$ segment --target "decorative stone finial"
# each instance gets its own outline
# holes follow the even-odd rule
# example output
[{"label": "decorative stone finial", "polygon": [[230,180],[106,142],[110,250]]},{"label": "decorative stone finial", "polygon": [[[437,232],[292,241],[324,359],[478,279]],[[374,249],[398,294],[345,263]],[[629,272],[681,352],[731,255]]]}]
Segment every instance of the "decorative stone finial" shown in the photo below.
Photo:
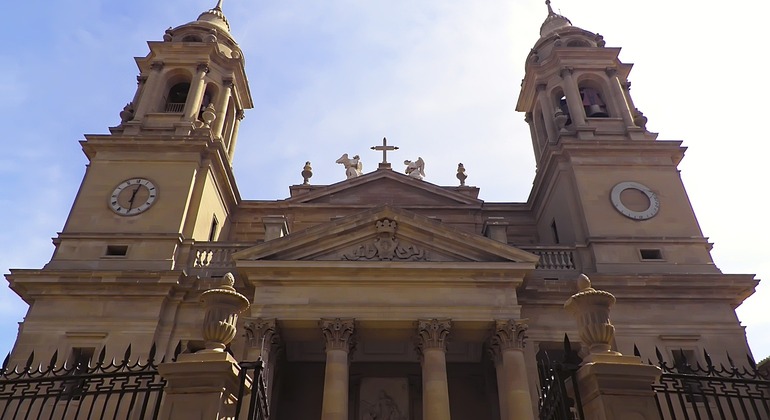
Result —
[{"label": "decorative stone finial", "polygon": [[222,6],[223,0],[218,0],[218,1],[215,7],[209,10],[204,12],[198,17],[197,21],[203,21],[208,22],[221,28],[228,32],[230,31],[230,27],[229,23],[224,14],[222,10]]},{"label": "decorative stone finial", "polygon": [[423,160],[420,156],[416,161],[405,160],[404,163],[407,166],[405,170],[406,175],[413,178],[421,180],[425,177],[424,167],[425,165]]},{"label": "decorative stone finial", "polygon": [[123,109],[119,114],[121,119],[121,123],[125,123],[129,121],[133,120],[135,113],[133,105],[133,103],[131,102],[125,105]]},{"label": "decorative stone finial", "polygon": [[233,286],[235,281],[234,276],[228,272],[223,278],[223,283],[219,286],[202,293],[200,299],[204,306],[205,312],[203,327],[203,336],[205,343],[205,349],[199,351],[214,353],[224,352],[227,346],[234,338],[236,334],[236,326],[238,315],[250,306],[248,299],[236,291]]},{"label": "decorative stone finial", "polygon": [[362,175],[362,171],[363,167],[359,155],[355,155],[352,159],[348,157],[348,153],[344,153],[339,159],[335,161],[335,163],[342,164],[346,171],[346,179],[350,179],[355,178]]},{"label": "decorative stone finial", "polygon": [[457,178],[460,182],[460,186],[465,186],[465,180],[467,179],[467,175],[465,173],[465,169],[463,164],[462,163],[458,163],[457,173],[456,176]]},{"label": "decorative stone finial", "polygon": [[205,127],[210,127],[212,122],[216,119],[216,111],[212,103],[209,103],[205,108],[202,113],[202,119],[205,125]]},{"label": "decorative stone finial", "polygon": [[620,355],[620,353],[610,350],[615,330],[609,319],[610,308],[616,301],[615,297],[608,292],[595,289],[591,287],[591,281],[585,274],[581,274],[577,280],[578,292],[573,295],[565,302],[564,306],[577,320],[579,333],[581,340],[589,349],[590,355]]},{"label": "decorative stone finial", "polygon": [[572,26],[571,21],[565,17],[560,14],[555,13],[552,8],[550,0],[546,0],[546,4],[548,9],[548,14],[545,20],[541,26],[540,31],[541,38],[546,36],[557,30],[565,27]]},{"label": "decorative stone finial", "polygon": [[301,174],[303,178],[303,185],[309,185],[309,180],[313,175],[312,171],[311,162],[310,161],[306,161],[306,162],[301,173]]}]

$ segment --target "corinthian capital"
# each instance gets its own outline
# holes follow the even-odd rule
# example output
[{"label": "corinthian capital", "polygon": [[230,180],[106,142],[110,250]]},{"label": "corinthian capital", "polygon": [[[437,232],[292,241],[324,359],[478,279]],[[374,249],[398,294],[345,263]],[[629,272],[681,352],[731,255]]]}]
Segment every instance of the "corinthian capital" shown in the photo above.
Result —
[{"label": "corinthian capital", "polygon": [[336,318],[334,319],[322,319],[319,324],[325,339],[326,350],[340,350],[349,351],[352,342],[352,338],[354,330],[354,320],[349,318],[345,319]]},{"label": "corinthian capital", "polygon": [[422,352],[426,349],[439,348],[437,349],[445,350],[446,338],[449,333],[451,325],[451,320],[447,319],[433,319],[429,320],[418,320],[418,350]]},{"label": "corinthian capital", "polygon": [[528,326],[524,320],[498,320],[496,322],[494,334],[491,336],[490,345],[494,350],[496,346],[500,351],[510,349],[523,349],[525,345],[526,333]]},{"label": "corinthian capital", "polygon": [[244,328],[248,345],[253,348],[260,348],[262,352],[269,352],[273,345],[277,345],[280,338],[277,331],[276,319],[252,318],[247,318],[244,324]]}]

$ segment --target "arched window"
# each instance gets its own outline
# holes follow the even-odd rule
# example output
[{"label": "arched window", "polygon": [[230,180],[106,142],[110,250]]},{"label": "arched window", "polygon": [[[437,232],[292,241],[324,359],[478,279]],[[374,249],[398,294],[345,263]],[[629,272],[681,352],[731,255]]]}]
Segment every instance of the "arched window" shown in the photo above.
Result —
[{"label": "arched window", "polygon": [[610,116],[609,110],[602,87],[594,80],[588,79],[579,82],[578,85],[581,98],[586,117],[591,118],[606,118]]},{"label": "arched window", "polygon": [[188,35],[182,38],[182,42],[202,42],[202,38],[196,35]]},{"label": "arched window", "polygon": [[190,83],[184,82],[173,84],[169,91],[166,101],[165,108],[165,112],[170,113],[183,113],[190,87]]},{"label": "arched window", "polygon": [[588,41],[577,39],[572,39],[567,42],[567,47],[589,47],[591,46]]}]

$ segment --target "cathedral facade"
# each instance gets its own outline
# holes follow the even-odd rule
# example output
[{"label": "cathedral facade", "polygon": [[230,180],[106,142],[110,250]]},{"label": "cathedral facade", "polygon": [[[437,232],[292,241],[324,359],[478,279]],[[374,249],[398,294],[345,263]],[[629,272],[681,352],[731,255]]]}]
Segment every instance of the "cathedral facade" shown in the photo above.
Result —
[{"label": "cathedral facade", "polygon": [[714,263],[676,168],[686,152],[680,141],[661,140],[646,128],[647,118],[634,106],[627,79],[632,66],[617,59],[620,49],[608,46],[600,35],[577,27],[549,7],[539,38],[526,59],[526,73],[516,107],[528,122],[538,170],[527,202],[483,202],[478,188],[465,185],[464,168],[458,167],[458,186],[440,186],[423,179],[422,158],[408,164],[406,175],[390,167],[387,142],[378,147],[384,158],[376,170],[362,174],[356,157],[341,156],[346,179],[331,185],[312,185],[310,165],[303,172],[305,183],[291,186],[289,198],[268,202],[241,198],[232,168],[240,121],[253,104],[241,51],[220,5],[186,24],[167,30],[162,40],[149,42],[150,54],[136,60],[140,72],[136,94],[121,113],[121,122],[106,135],[87,135],[81,146],[90,163],[50,263],[37,270],[13,269],[7,277],[12,289],[30,305],[11,357],[22,362],[31,351],[44,356],[57,350],[71,358],[92,357],[103,349],[150,348],[169,354],[180,341],[190,353],[202,347],[200,293],[219,284],[228,272],[234,276],[236,289],[250,300],[229,350],[237,360],[264,360],[272,419],[463,419],[532,418],[536,405],[538,380],[537,363],[544,353],[559,354],[565,333],[577,340],[576,324],[563,308],[581,273],[618,298],[611,319],[618,329],[611,347],[626,354],[636,345],[644,355],[660,350],[672,361],[681,353],[695,360],[707,349],[720,353],[746,354],[749,346],[734,309],[753,292],[757,282],[752,275],[722,273]]}]

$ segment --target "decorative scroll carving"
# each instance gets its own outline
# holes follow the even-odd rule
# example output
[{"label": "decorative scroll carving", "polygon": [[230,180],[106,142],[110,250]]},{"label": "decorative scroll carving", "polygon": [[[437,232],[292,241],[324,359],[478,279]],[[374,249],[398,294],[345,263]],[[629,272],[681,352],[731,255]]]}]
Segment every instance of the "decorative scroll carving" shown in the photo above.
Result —
[{"label": "decorative scroll carving", "polygon": [[433,319],[429,320],[418,320],[418,352],[423,353],[425,349],[437,349],[446,350],[446,339],[450,331],[451,324],[451,320],[447,319]]},{"label": "decorative scroll carving", "polygon": [[397,227],[397,222],[389,219],[382,219],[377,221],[375,226],[378,237],[371,243],[365,244],[360,246],[352,252],[342,256],[343,260],[351,261],[370,260],[390,261],[394,260],[417,261],[424,261],[428,260],[426,251],[414,245],[406,246],[399,245],[399,241],[395,235]]},{"label": "decorative scroll carving", "polygon": [[522,349],[525,347],[526,333],[528,326],[524,321],[508,320],[497,320],[494,333],[490,339],[490,349],[494,352],[501,352],[508,349]]},{"label": "decorative scroll carving", "polygon": [[244,327],[247,345],[253,348],[259,348],[264,359],[266,355],[273,347],[278,345],[280,338],[277,330],[276,319],[269,319],[257,318],[245,322]]},{"label": "decorative scroll carving", "polygon": [[322,319],[319,324],[325,339],[325,346],[326,350],[342,350],[349,352],[353,344],[354,320],[349,318],[347,319],[336,318],[334,319]]}]

